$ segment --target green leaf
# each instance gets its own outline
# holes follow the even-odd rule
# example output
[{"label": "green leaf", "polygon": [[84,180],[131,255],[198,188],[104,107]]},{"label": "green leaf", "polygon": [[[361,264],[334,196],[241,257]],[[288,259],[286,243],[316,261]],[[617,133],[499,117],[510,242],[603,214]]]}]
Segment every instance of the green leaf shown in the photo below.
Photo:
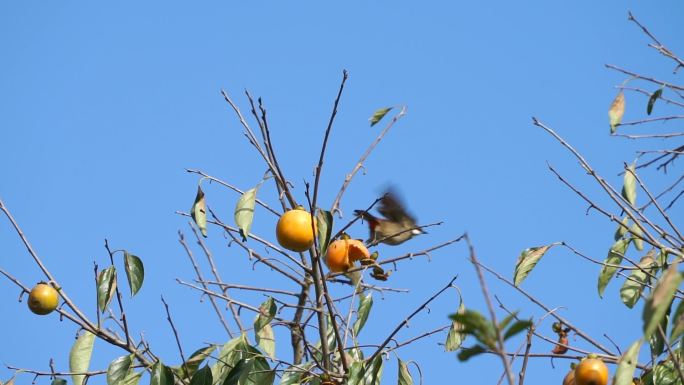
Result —
[{"label": "green leaf", "polygon": [[217,347],[216,345],[209,345],[209,346],[201,348],[192,353],[190,357],[186,361],[184,364],[177,368],[177,372],[181,378],[192,378],[192,377],[198,369],[204,360],[206,360]]},{"label": "green leaf", "polygon": [[193,375],[189,385],[212,385],[213,379],[211,369],[206,365],[200,369]]},{"label": "green leaf", "polygon": [[662,88],[661,88],[652,93],[648,101],[647,108],[647,115],[651,115],[654,105],[657,99],[661,97],[663,90]]},{"label": "green leaf", "polygon": [[[72,373],[84,373],[88,371],[95,339],[95,335],[88,331],[84,331],[76,340],[71,349],[69,357],[69,368]],[[72,378],[74,385],[82,385],[86,375],[74,374]]]},{"label": "green leaf", "polygon": [[382,108],[375,111],[371,118],[369,118],[370,124],[371,127],[378,123],[379,121],[383,119],[383,117],[394,107],[390,107],[386,108]]},{"label": "green leaf", "polygon": [[623,354],[619,360],[615,375],[613,381],[613,385],[632,385],[632,381],[638,360],[638,356],[643,340],[640,339],[632,344],[627,351]]},{"label": "green leaf", "polygon": [[150,385],[174,385],[174,376],[172,370],[168,367],[160,362],[157,362],[152,366]]},{"label": "green leaf", "polygon": [[265,324],[255,335],[256,341],[260,348],[271,358],[275,358],[275,337],[272,328],[270,324]]},{"label": "green leaf", "polygon": [[357,312],[357,317],[353,325],[353,330],[354,336],[358,336],[361,330],[365,324],[368,318],[371,309],[373,304],[373,300],[370,293],[365,295],[360,293],[359,297],[360,299]]},{"label": "green leaf", "polygon": [[[462,331],[464,330],[464,326],[458,322],[453,321],[450,328],[446,339],[445,346],[445,351],[454,351],[461,347],[462,344],[466,337],[466,334]],[[457,313],[458,314],[463,314],[465,311],[465,307],[463,301],[461,300]]]},{"label": "green leaf", "polygon": [[656,365],[653,370],[653,383],[659,385],[681,385],[676,369],[672,361],[668,359],[665,361]]},{"label": "green leaf", "polygon": [[260,305],[259,309],[259,313],[256,317],[254,322],[254,326],[256,333],[262,328],[270,323],[274,317],[277,311],[277,307],[273,298],[270,297]]},{"label": "green leaf", "polygon": [[51,385],[67,385],[67,381],[66,380],[62,378],[56,377],[56,378],[52,380]]},{"label": "green leaf", "polygon": [[223,385],[237,385],[241,377],[245,371],[249,372],[249,366],[246,361],[246,359],[240,359],[230,371],[224,380]]},{"label": "green leaf", "polygon": [[[649,341],[652,357],[656,357],[663,353],[665,349],[665,339],[660,332],[656,331],[650,337]],[[662,320],[660,326],[665,334],[666,335],[667,331],[667,327],[669,320],[669,308]]]},{"label": "green leaf", "polygon": [[398,359],[398,385],[413,385],[413,379],[409,371],[408,366],[405,362],[400,359]]},{"label": "green leaf", "polygon": [[329,211],[323,210],[319,208],[316,213],[318,245],[319,251],[319,256],[323,256],[327,253],[327,248],[329,244],[332,232],[333,224],[333,214]]},{"label": "green leaf", "polygon": [[636,180],[635,163],[632,163],[625,171],[623,181],[622,195],[632,206],[636,206],[636,195],[637,197],[636,185],[637,181]]},{"label": "green leaf", "polygon": [[101,312],[104,312],[113,298],[117,287],[116,271],[114,266],[111,266],[98,273],[97,282],[97,292],[98,306]]},{"label": "green leaf", "polygon": [[655,266],[655,262],[653,258],[654,252],[650,252],[642,258],[638,265],[642,269],[637,269],[633,270],[624,283],[620,291],[622,301],[627,307],[631,308],[639,301],[645,285],[649,281],[649,276],[647,273],[652,272]]},{"label": "green leaf", "polygon": [[[236,382],[241,385],[258,385],[267,384],[269,385],[273,382],[274,378],[267,361],[263,358],[257,350],[249,346],[248,349],[255,354],[250,358],[244,360],[244,366],[239,373],[240,375]],[[228,384],[233,378],[230,372],[224,384]]]},{"label": "green leaf", "polygon": [[198,186],[197,194],[193,205],[191,209],[191,215],[194,221],[199,228],[203,236],[207,238],[207,220],[205,196],[200,186]]},{"label": "green leaf", "polygon": [[274,380],[274,376],[272,370],[271,372],[267,361],[262,357],[256,357],[250,360],[250,368],[249,373],[243,373],[243,376],[240,381],[241,384],[258,385],[271,385]]},{"label": "green leaf", "polygon": [[479,312],[467,309],[462,313],[451,314],[450,317],[453,321],[459,322],[463,327],[463,333],[472,335],[481,343],[490,348],[494,348],[496,344],[496,335],[495,326]]},{"label": "green leaf", "polygon": [[523,250],[516,263],[514,275],[514,282],[515,286],[519,286],[520,284],[527,276],[536,265],[541,258],[553,245],[548,245],[546,246],[534,247]]},{"label": "green leaf", "polygon": [[138,385],[143,373],[144,372],[138,372],[132,371],[128,373],[128,375],[118,384],[121,385]]},{"label": "green leaf", "polygon": [[623,237],[628,231],[629,225],[629,217],[625,216],[618,225],[616,231],[615,230],[614,240],[616,241]]},{"label": "green leaf", "polygon": [[623,91],[620,91],[617,95],[613,101],[611,105],[608,113],[609,117],[611,130],[611,134],[615,133],[617,127],[621,122],[625,109],[625,100]]},{"label": "green leaf", "polygon": [[521,332],[530,328],[533,324],[534,323],[530,320],[519,320],[514,323],[504,334],[503,338],[506,340],[516,335]]},{"label": "green leaf", "polygon": [[517,317],[518,311],[516,311],[509,314],[500,322],[498,326],[499,330],[504,330],[510,323],[512,321]]},{"label": "green leaf", "polygon": [[144,279],[144,267],[142,262],[140,258],[135,255],[131,254],[127,251],[124,251],[124,260],[125,270],[127,277],[131,294],[131,298],[139,291],[142,286]]},{"label": "green leaf", "polygon": [[276,377],[276,372],[275,370],[271,370],[254,376],[253,381],[254,379],[254,385],[273,385]]},{"label": "green leaf", "polygon": [[116,385],[125,379],[128,373],[131,368],[132,361],[130,355],[126,355],[118,358],[112,361],[108,367],[107,371],[106,380],[108,385]]},{"label": "green leaf", "polygon": [[364,365],[364,361],[357,361],[352,363],[349,373],[347,383],[346,385],[363,385]]},{"label": "green leaf", "polygon": [[643,331],[644,329],[644,337],[647,341],[664,317],[672,301],[676,290],[684,278],[678,270],[678,263],[674,263],[668,269],[660,278],[656,286],[653,290],[644,307],[642,318],[644,322]]},{"label": "green leaf", "polygon": [[241,359],[244,346],[248,346],[244,334],[225,343],[220,350],[216,361],[212,367],[212,377],[216,380],[217,383],[221,383],[235,364]]},{"label": "green leaf", "polygon": [[684,334],[684,300],[680,300],[678,305],[672,317],[672,328],[670,333],[670,337],[669,339],[671,345],[680,337]]},{"label": "green leaf", "polygon": [[255,187],[243,193],[236,205],[234,215],[235,222],[240,231],[243,241],[246,241],[250,231],[253,221],[257,189],[260,184]]},{"label": "green leaf", "polygon": [[620,239],[615,242],[609,251],[608,256],[604,261],[604,264],[600,272],[598,282],[598,293],[601,298],[607,285],[613,277],[618,268],[619,267],[607,265],[619,265],[622,260],[630,242],[630,239]]},{"label": "green leaf", "polygon": [[384,364],[384,362],[381,355],[377,355],[372,362],[365,364],[367,364],[364,369],[365,370],[364,381],[365,385],[380,385],[382,375],[382,371]]},{"label": "green leaf", "polygon": [[464,362],[475,356],[485,352],[488,350],[483,346],[481,345],[476,345],[474,346],[469,348],[465,348],[461,349],[457,355],[457,357],[459,361]]},{"label": "green leaf", "polygon": [[306,370],[309,370],[314,364],[309,362],[302,365],[288,367],[283,373],[279,385],[299,385],[304,382],[304,379],[307,374]]},{"label": "green leaf", "polygon": [[636,250],[641,251],[643,250],[643,233],[640,227],[635,223],[633,223],[629,230],[632,234],[632,240],[635,246]]}]

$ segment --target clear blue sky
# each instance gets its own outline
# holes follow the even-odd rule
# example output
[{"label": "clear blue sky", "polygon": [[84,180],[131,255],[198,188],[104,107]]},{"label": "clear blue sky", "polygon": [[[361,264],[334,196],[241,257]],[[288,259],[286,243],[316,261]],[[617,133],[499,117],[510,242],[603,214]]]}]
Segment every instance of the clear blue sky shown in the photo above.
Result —
[{"label": "clear blue sky", "polygon": [[[187,354],[205,343],[227,341],[207,301],[200,303],[198,294],[176,284],[175,278],[191,280],[194,274],[177,239],[177,230],[188,232],[187,219],[173,213],[190,209],[198,181],[183,168],[198,168],[247,190],[257,183],[266,169],[242,135],[240,125],[218,93],[224,87],[247,112],[243,89],[265,99],[275,144],[283,167],[303,202],[303,179],[310,180],[343,68],[351,73],[331,138],[320,200],[329,206],[344,177],[381,127],[369,128],[366,120],[377,107],[408,104],[408,115],[397,124],[366,164],[366,174],[357,176],[341,204],[346,216],[367,204],[389,183],[396,184],[421,222],[445,221],[444,225],[404,245],[379,249],[384,258],[422,249],[469,231],[482,261],[511,277],[516,258],[523,248],[564,240],[596,258],[605,258],[615,226],[596,214],[585,215],[585,206],[547,171],[547,160],[579,186],[604,199],[569,154],[530,121],[536,115],[577,146],[600,173],[618,185],[621,164],[634,158],[635,144],[609,137],[606,111],[622,78],[602,66],[611,63],[668,77],[672,66],[648,50],[646,37],[626,17],[629,9],[673,50],[683,52],[682,2],[591,1],[571,2],[347,2],[340,4],[273,2],[119,2],[115,5],[72,1],[47,3],[6,1],[0,5],[0,132],[0,194],[43,259],[72,297],[94,318],[93,261],[106,265],[103,238],[142,257],[146,265],[147,278],[140,294],[128,306],[129,320],[169,365],[180,362],[159,296],[167,297]],[[597,267],[560,250],[553,250],[523,285],[550,306],[566,306],[562,314],[606,344],[605,332],[624,349],[640,334],[640,310],[629,311],[619,302],[618,283],[611,284],[603,301],[596,294]],[[402,318],[456,274],[467,305],[484,311],[481,294],[462,243],[433,254],[429,263],[422,257],[402,264],[387,284],[411,290],[410,294],[379,297],[363,336],[366,343],[379,343]],[[64,371],[76,328],[54,315],[38,319],[16,300],[19,291],[5,279],[0,280],[0,307],[3,311],[1,363],[47,371],[49,357]],[[402,359],[419,361],[426,385],[443,382],[494,383],[500,375],[498,360],[481,356],[464,365],[440,346],[442,334],[398,351]],[[237,247],[228,247],[217,228],[210,228],[209,244],[218,259],[224,280],[253,285],[273,285],[273,274],[261,266],[250,274],[251,264]],[[43,278],[4,218],[0,222],[0,266],[30,285]],[[458,303],[455,292],[441,298],[397,337],[401,341],[445,323]],[[555,361],[556,369],[546,359],[534,361],[528,372],[528,384],[560,381],[569,362]],[[229,222],[237,195],[206,183],[207,202]],[[490,280],[494,293],[524,317],[543,314],[506,287]],[[124,353],[97,341],[92,368],[100,368]],[[274,217],[258,209],[253,230],[271,238]],[[385,369],[385,383],[396,383],[394,358]],[[644,113],[628,109],[646,101],[628,101],[627,119]],[[279,335],[280,353],[289,358],[285,335]],[[539,341],[533,351],[548,352],[553,346]],[[274,203],[271,187],[259,196]],[[353,227],[352,236],[365,237],[363,227]],[[12,373],[1,367],[0,379],[6,380]],[[30,376],[21,376],[19,383],[30,383]],[[89,383],[105,383],[101,376]]]}]

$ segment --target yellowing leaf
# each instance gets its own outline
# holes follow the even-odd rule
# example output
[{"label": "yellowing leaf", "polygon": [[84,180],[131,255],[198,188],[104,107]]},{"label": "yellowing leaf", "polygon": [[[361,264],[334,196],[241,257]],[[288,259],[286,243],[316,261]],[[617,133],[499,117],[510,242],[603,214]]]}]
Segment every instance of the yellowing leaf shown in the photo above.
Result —
[{"label": "yellowing leaf", "polygon": [[193,205],[191,211],[191,215],[193,219],[199,228],[203,236],[207,238],[207,224],[206,205],[203,192],[200,186],[198,186],[198,189],[194,204]]},{"label": "yellowing leaf", "polygon": [[643,327],[644,331],[644,339],[648,339],[653,334],[664,317],[674,296],[676,290],[684,278],[678,270],[678,263],[674,262],[660,278],[654,290],[653,290],[644,307],[642,317],[644,323]]},{"label": "yellowing leaf", "polygon": [[243,193],[236,205],[234,215],[235,222],[240,231],[243,241],[246,241],[251,229],[254,215],[254,211],[258,186]]},{"label": "yellowing leaf", "polygon": [[259,347],[271,358],[275,358],[275,338],[273,330],[270,324],[265,324],[255,335],[256,341]]},{"label": "yellowing leaf", "polygon": [[635,175],[635,163],[633,163],[625,170],[623,182],[622,196],[633,206],[635,206],[637,193],[636,190],[636,183],[637,183]]},{"label": "yellowing leaf", "polygon": [[640,227],[635,223],[630,227],[630,231],[632,234],[632,239],[636,249],[639,251],[643,251],[643,233]]},{"label": "yellowing leaf", "polygon": [[621,122],[625,109],[625,100],[623,91],[620,91],[616,97],[613,101],[608,112],[609,117],[610,121],[611,133],[615,133],[617,127]]},{"label": "yellowing leaf", "polygon": [[629,225],[629,217],[625,216],[617,226],[614,237],[615,242],[616,241],[621,238],[627,233]]},{"label": "yellowing leaf", "polygon": [[644,256],[638,264],[639,269],[633,270],[624,283],[620,291],[622,302],[631,309],[637,302],[640,298],[644,288],[650,277],[649,274],[654,270],[655,264],[653,256],[655,256],[655,252],[651,252]]},{"label": "yellowing leaf", "polygon": [[[69,357],[69,368],[72,373],[84,373],[88,371],[95,339],[95,335],[86,330],[76,340],[71,349]],[[86,375],[74,374],[72,378],[74,385],[82,385]]]},{"label": "yellowing leaf", "polygon": [[613,381],[613,385],[632,385],[633,376],[638,360],[638,355],[643,341],[640,339],[632,344],[626,352],[620,357]]},{"label": "yellowing leaf", "polygon": [[371,118],[369,118],[370,123],[371,127],[378,123],[393,107],[389,107],[387,108],[383,108],[376,111]]},{"label": "yellowing leaf", "polygon": [[413,379],[409,371],[407,363],[403,361],[400,359],[398,359],[398,385],[413,385]]},{"label": "yellowing leaf", "polygon": [[602,297],[606,286],[613,277],[618,268],[614,265],[618,265],[622,260],[629,244],[631,239],[627,238],[628,239],[623,238],[615,242],[609,251],[607,258],[604,261],[604,265],[600,272],[598,283],[598,293],[600,297]]},{"label": "yellowing leaf", "polygon": [[[447,338],[445,344],[445,351],[454,351],[461,347],[467,335],[463,332],[464,326],[457,321],[453,321],[448,333]],[[463,314],[466,310],[462,299],[457,312],[459,314]]]},{"label": "yellowing leaf", "polygon": [[548,246],[533,247],[524,250],[519,257],[515,268],[514,277],[514,283],[517,287],[526,278],[529,273],[536,265],[541,258],[553,245],[546,245]]}]

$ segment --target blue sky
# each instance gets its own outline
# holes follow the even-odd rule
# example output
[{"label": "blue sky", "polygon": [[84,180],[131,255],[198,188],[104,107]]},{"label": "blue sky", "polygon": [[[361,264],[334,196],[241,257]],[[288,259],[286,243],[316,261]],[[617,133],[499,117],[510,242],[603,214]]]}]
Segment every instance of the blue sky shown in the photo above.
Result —
[{"label": "blue sky", "polygon": [[[175,278],[193,279],[193,273],[176,235],[179,229],[188,234],[187,219],[173,213],[191,207],[198,178],[183,171],[195,167],[246,190],[259,182],[266,168],[241,134],[239,123],[219,94],[224,88],[247,113],[244,88],[265,99],[277,153],[299,199],[304,200],[303,180],[310,180],[343,68],[350,74],[333,131],[322,180],[321,202],[330,205],[343,179],[381,127],[368,128],[367,119],[375,109],[390,105],[408,105],[408,112],[371,156],[341,202],[347,220],[353,209],[365,207],[388,184],[396,184],[422,223],[445,221],[444,225],[402,246],[380,248],[383,257],[421,250],[469,231],[481,261],[510,277],[521,249],[563,240],[602,260],[611,244],[614,225],[593,212],[585,216],[586,207],[547,170],[547,161],[600,201],[606,201],[569,154],[530,121],[536,115],[576,146],[602,175],[619,185],[622,162],[632,160],[639,145],[609,136],[606,111],[623,77],[603,67],[607,62],[672,79],[671,65],[649,50],[646,37],[626,18],[629,9],[675,52],[682,52],[682,2],[591,1],[571,2],[363,2],[329,3],[121,2],[106,5],[72,1],[55,3],[7,2],[0,5],[0,45],[4,53],[0,68],[0,130],[0,194],[45,262],[72,297],[94,316],[93,261],[105,265],[104,239],[143,258],[147,275],[142,291],[128,306],[129,321],[171,365],[179,359],[159,296],[168,300],[187,353],[207,342],[221,343],[227,340],[207,302],[200,303],[198,294],[176,284]],[[624,349],[640,334],[640,310],[629,311],[619,302],[618,285],[613,283],[602,301],[596,294],[597,268],[559,249],[549,253],[524,285],[552,307],[564,305],[563,315],[598,338],[605,332]],[[412,290],[409,294],[379,296],[364,335],[369,343],[379,343],[400,320],[456,274],[467,305],[484,311],[481,295],[463,243],[433,254],[430,263],[421,257],[400,265],[387,284]],[[27,312],[11,282],[1,280],[0,308],[4,309],[1,363],[46,371],[50,357],[65,371],[76,327],[53,316],[39,318]],[[441,334],[398,351],[402,359],[420,363],[426,385],[455,378],[492,384],[500,375],[495,357],[479,357],[464,365],[436,344],[445,338]],[[251,273],[251,264],[237,247],[228,247],[217,228],[210,228],[209,242],[226,281],[255,285],[273,285],[274,274],[260,266]],[[1,266],[29,285],[43,278],[4,219],[0,221]],[[397,337],[401,341],[443,324],[458,304],[455,292],[441,298]],[[237,195],[218,186],[205,184],[208,204],[230,222]],[[528,372],[528,384],[564,376],[568,362],[536,360]],[[507,288],[491,280],[492,289],[509,307],[536,317],[542,313]],[[92,368],[101,368],[122,353],[98,341]],[[272,238],[274,217],[257,209],[253,231]],[[628,106],[645,104],[645,100],[628,99],[627,121],[644,114]],[[385,370],[385,383],[397,381],[393,359]],[[271,186],[260,191],[260,198],[275,203]],[[547,353],[553,346],[539,341],[532,350]],[[365,229],[355,226],[351,235],[365,238]],[[279,352],[289,355],[284,334]],[[2,367],[1,380],[12,374]],[[263,298],[244,296],[258,303]]]}]

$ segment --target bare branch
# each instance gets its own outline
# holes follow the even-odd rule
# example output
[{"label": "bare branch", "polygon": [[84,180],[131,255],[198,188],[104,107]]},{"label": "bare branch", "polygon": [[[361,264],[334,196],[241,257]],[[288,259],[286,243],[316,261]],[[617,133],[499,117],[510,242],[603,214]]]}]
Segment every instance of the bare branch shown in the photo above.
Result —
[{"label": "bare branch", "polygon": [[432,296],[428,300],[423,303],[398,325],[375,351],[367,360],[367,362],[372,362],[375,357],[382,352],[385,347],[404,326],[416,315],[426,308],[429,303],[430,303],[445,291],[451,287],[453,287],[453,283],[457,278],[459,276],[454,276],[447,284]]},{"label": "bare branch", "polygon": [[396,122],[406,114],[407,108],[406,106],[402,106],[400,112],[396,115],[393,118],[388,124],[380,133],[373,142],[366,150],[350,173],[346,175],[345,179],[333,203],[330,210],[333,214],[340,211],[339,206],[343,195],[351,181],[356,174],[363,166],[363,164],[370,154]]}]

